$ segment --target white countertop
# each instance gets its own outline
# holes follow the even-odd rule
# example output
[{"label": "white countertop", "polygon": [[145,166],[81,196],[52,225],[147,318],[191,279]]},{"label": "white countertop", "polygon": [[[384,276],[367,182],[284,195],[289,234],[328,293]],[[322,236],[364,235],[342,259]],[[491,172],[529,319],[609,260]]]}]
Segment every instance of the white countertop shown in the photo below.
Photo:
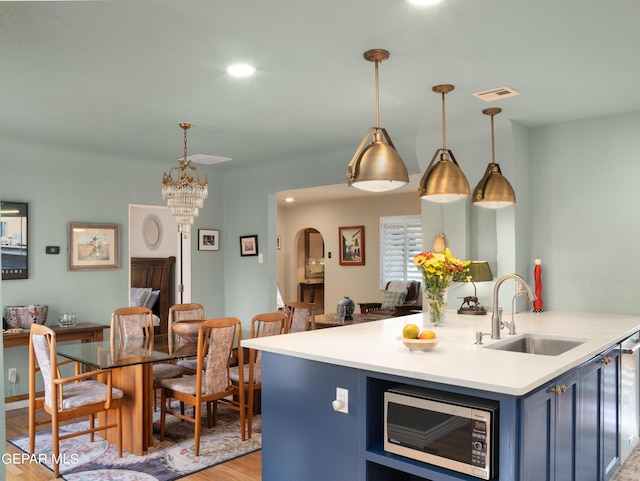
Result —
[{"label": "white countertop", "polygon": [[[640,330],[640,316],[628,316],[603,314],[550,312],[536,313],[520,313],[515,316],[518,334],[535,333],[585,339],[584,343],[558,356],[535,355],[488,349],[484,347],[498,341],[484,335],[483,345],[475,345],[475,331],[491,332],[491,313],[485,316],[459,315],[453,311],[449,311],[444,325],[433,328],[440,343],[432,350],[424,352],[410,351],[397,339],[406,323],[413,323],[422,326],[426,313],[358,324],[242,341],[243,346],[294,357],[365,370],[518,396],[526,394],[570,369],[579,365],[613,345]],[[501,341],[510,337],[504,328],[501,332]],[[505,315],[505,320],[511,320],[511,315]]]}]

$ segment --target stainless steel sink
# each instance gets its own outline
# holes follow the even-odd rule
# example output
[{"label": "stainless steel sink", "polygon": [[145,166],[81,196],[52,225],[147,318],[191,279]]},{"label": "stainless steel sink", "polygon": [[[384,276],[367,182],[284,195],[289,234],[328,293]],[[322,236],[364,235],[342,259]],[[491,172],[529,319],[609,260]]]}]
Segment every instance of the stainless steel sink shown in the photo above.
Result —
[{"label": "stainless steel sink", "polygon": [[485,346],[485,348],[490,349],[531,354],[539,355],[554,356],[559,355],[584,343],[586,339],[569,338],[530,333],[526,333]]}]

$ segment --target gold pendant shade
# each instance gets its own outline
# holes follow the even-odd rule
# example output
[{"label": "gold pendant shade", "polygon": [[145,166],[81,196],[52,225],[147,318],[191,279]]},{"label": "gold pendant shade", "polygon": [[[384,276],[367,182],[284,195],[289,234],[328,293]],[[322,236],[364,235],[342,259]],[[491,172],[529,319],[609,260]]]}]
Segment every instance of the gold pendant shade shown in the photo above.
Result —
[{"label": "gold pendant shade", "polygon": [[[445,95],[454,89],[454,85],[445,84],[434,86],[432,90],[442,95],[442,139],[443,147],[436,151],[420,182],[418,192],[421,198],[432,202],[441,203],[448,203],[457,201],[468,197],[470,193],[469,183],[454,157],[452,151],[446,148]],[[435,162],[438,157],[439,155],[439,160]]]},{"label": "gold pendant shade", "polygon": [[[373,192],[394,190],[408,183],[408,173],[404,163],[394,146],[385,129],[370,129],[358,150],[359,154],[351,164],[349,173],[353,176],[349,183],[359,189]],[[362,147],[373,130],[372,142],[363,149]],[[383,137],[388,142],[384,143]]]},{"label": "gold pendant shade", "polygon": [[[455,160],[453,153],[449,150],[438,149],[434,155],[428,168],[421,180],[418,191],[421,198],[438,203],[448,203],[463,199],[469,196],[470,188],[467,180],[464,174]],[[434,163],[439,153],[440,159],[438,162]]]},{"label": "gold pendant shade", "polygon": [[492,157],[492,162],[488,164],[487,168],[483,177],[475,187],[472,198],[472,204],[480,207],[496,209],[508,206],[516,203],[516,196],[513,188],[507,179],[503,176],[499,165],[495,161],[494,119],[494,116],[501,112],[501,108],[490,108],[483,110],[483,114],[491,116]]},{"label": "gold pendant shade", "polygon": [[[348,166],[347,175],[348,185],[367,191],[378,192],[394,190],[409,182],[408,172],[389,135],[385,129],[379,127],[379,94],[378,63],[389,58],[389,52],[381,49],[375,49],[364,52],[364,59],[375,63],[376,125],[368,130]],[[365,147],[365,143],[371,138],[371,143]]]}]

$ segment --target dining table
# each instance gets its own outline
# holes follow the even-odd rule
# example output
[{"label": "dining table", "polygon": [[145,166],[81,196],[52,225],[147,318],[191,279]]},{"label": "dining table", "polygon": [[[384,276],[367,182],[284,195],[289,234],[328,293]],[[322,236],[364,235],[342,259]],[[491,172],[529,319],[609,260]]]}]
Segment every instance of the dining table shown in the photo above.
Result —
[{"label": "dining table", "polygon": [[[166,334],[152,336],[154,337],[111,341],[107,340],[92,342],[71,341],[57,345],[57,354],[63,358],[70,359],[94,370],[111,370],[112,385],[124,391],[121,411],[122,417],[122,446],[124,450],[139,456],[143,455],[153,444],[153,411],[154,407],[153,372],[153,363],[170,362],[180,359],[196,357],[196,343],[186,342],[175,334],[170,337]],[[99,423],[114,422],[115,411],[111,410],[100,414]],[[110,442],[117,444],[116,429],[107,429],[104,436]]]}]

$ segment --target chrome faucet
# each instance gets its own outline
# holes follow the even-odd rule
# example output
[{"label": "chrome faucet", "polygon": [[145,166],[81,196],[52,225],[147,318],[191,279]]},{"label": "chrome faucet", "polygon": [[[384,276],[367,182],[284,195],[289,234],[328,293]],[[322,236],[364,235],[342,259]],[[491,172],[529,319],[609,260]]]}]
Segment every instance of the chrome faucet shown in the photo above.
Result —
[{"label": "chrome faucet", "polygon": [[[519,290],[524,287],[524,291],[527,294],[530,301],[536,300],[537,298],[531,288],[522,277],[516,274],[506,274],[498,279],[494,287],[493,298],[492,328],[491,337],[493,339],[500,339],[500,331],[503,326],[502,317],[502,310],[499,306],[499,289],[503,282],[509,279],[513,279],[519,282]],[[507,323],[511,332],[515,334],[515,324],[512,319],[511,323]]]}]

